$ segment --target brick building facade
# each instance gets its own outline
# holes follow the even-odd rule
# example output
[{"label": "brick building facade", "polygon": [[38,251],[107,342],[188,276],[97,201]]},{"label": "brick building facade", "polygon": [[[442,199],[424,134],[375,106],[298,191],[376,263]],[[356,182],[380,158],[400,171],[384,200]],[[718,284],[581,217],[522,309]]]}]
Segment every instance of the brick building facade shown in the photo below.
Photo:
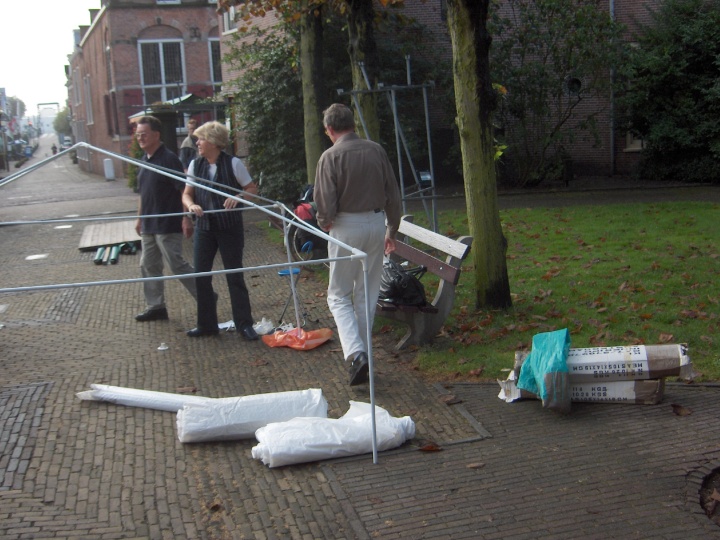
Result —
[{"label": "brick building facade", "polygon": [[[90,25],[75,30],[75,50],[69,55],[68,80],[68,102],[75,141],[82,142],[120,154],[127,154],[132,134],[131,117],[155,103],[176,100],[191,94],[199,98],[212,98],[219,89],[221,81],[220,52],[220,34],[215,0],[101,0],[101,9],[90,10]],[[102,175],[107,155],[80,149],[78,156],[81,169]],[[177,114],[177,138],[186,136],[185,123],[191,112]],[[115,171],[123,171],[125,163],[114,158]],[[211,119],[194,114],[201,122]]]},{"label": "brick building facade", "polygon": [[[597,123],[601,143],[597,146],[590,137],[581,136],[567,149],[572,159],[575,173],[587,175],[621,175],[633,173],[638,163],[641,147],[641,141],[634,139],[624,132],[613,128],[612,95],[590,100],[578,109],[579,114],[589,110],[601,110]],[[422,23],[427,33],[423,38],[433,43],[432,48],[442,59],[451,61],[452,53],[447,23],[445,0],[407,0],[402,8],[406,16]],[[628,28],[626,38],[630,43],[633,34],[638,28],[638,23],[644,24],[649,22],[648,8],[655,8],[662,0],[608,0],[605,6],[609,15]],[[434,110],[432,130],[435,150],[441,152],[453,143],[453,130],[447,127],[453,120],[442,117]],[[222,29],[222,47],[223,54],[227,51],[237,27],[233,20],[235,10],[231,7],[229,11],[218,14],[219,25]],[[266,27],[275,23],[278,19],[270,13],[254,24],[260,27]],[[227,65],[223,66],[226,81],[237,78],[240,74],[229,71]],[[232,99],[232,86],[225,86],[223,91],[227,98]],[[384,9],[378,4],[377,9]],[[502,0],[499,9],[503,7]]]}]

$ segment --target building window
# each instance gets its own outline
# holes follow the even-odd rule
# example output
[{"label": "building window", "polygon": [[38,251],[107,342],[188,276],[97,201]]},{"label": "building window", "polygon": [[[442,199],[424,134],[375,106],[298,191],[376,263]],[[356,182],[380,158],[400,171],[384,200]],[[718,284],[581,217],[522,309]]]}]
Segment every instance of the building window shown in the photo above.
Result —
[{"label": "building window", "polygon": [[178,40],[166,41],[139,41],[140,62],[145,105],[159,102],[165,102],[177,98],[184,94],[184,69],[182,41]]},{"label": "building window", "polygon": [[73,86],[72,91],[73,99],[73,103],[76,107],[81,103],[82,97],[81,80],[79,70],[75,69],[73,72]]},{"label": "building window", "polygon": [[181,0],[156,0],[156,3],[159,4],[180,4],[181,2]]},{"label": "building window", "polygon": [[219,95],[221,91],[222,76],[221,63],[221,55],[220,40],[211,38],[209,41],[211,73],[211,80],[213,84],[213,91],[214,95]]},{"label": "building window", "polygon": [[223,12],[223,32],[228,33],[237,31],[237,26],[235,21],[236,15],[236,11],[234,6],[230,6],[227,10]]},{"label": "building window", "polygon": [[642,138],[635,137],[631,132],[626,132],[626,143],[624,151],[627,152],[639,152],[643,150],[644,146],[644,142]]},{"label": "building window", "polygon": [[106,95],[104,97],[105,119],[106,119],[107,131],[108,136],[113,136],[114,132],[112,122],[112,114],[110,96]]},{"label": "building window", "polygon": [[84,79],[84,88],[85,104],[86,120],[86,124],[90,125],[94,123],[93,114],[91,94],[90,75],[86,75]]}]

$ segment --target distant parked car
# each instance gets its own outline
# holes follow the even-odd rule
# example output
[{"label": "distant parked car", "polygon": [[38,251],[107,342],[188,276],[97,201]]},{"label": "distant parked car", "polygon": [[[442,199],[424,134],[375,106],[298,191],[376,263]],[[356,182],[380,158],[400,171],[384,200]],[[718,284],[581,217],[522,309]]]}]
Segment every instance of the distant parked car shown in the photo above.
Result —
[{"label": "distant parked car", "polygon": [[60,150],[62,151],[68,149],[73,145],[72,140],[69,136],[64,136],[60,145]]}]

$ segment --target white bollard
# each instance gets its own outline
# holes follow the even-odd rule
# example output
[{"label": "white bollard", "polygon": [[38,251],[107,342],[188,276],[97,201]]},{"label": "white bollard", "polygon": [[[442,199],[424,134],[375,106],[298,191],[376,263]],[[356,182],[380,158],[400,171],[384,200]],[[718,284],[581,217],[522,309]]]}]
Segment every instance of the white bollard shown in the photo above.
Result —
[{"label": "white bollard", "polygon": [[115,180],[114,165],[112,159],[104,159],[104,171],[106,180],[110,181]]}]

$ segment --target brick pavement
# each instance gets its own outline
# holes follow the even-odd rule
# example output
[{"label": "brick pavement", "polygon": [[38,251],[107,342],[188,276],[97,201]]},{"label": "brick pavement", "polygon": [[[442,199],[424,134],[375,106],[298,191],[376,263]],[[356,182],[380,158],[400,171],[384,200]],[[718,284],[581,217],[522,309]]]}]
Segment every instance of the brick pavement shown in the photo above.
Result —
[{"label": "brick pavement", "polygon": [[[719,387],[671,385],[659,406],[575,405],[571,416],[559,417],[532,402],[506,404],[498,399],[496,383],[432,385],[413,371],[412,353],[394,354],[389,336],[378,336],[376,400],[395,416],[410,415],[416,423],[417,438],[400,449],[380,454],[376,465],[368,455],[270,470],[249,456],[253,441],[183,445],[177,441],[174,413],[79,401],[74,394],[98,383],[172,392],[194,386],[201,395],[219,397],[320,387],[335,418],[345,413],[349,400],[368,401],[367,387],[348,388],[337,341],[310,352],[268,348],[261,343],[246,343],[232,332],[211,339],[189,340],[183,332],[194,325],[195,306],[178,281],[168,281],[170,320],[138,324],[132,316],[143,308],[140,283],[0,294],[0,450],[0,538],[154,539],[575,538],[720,538],[720,530],[704,515],[697,495],[704,476],[720,466],[720,427],[717,421]],[[138,257],[122,255],[117,265],[95,266],[91,254],[77,250],[82,224],[63,230],[45,224],[0,227],[0,288],[139,277]],[[67,160],[1,188],[0,221],[123,212],[133,216],[136,198],[120,183],[82,174]],[[256,319],[278,317],[288,293],[285,283],[272,271],[254,270],[246,274]],[[268,246],[261,216],[247,226],[246,264],[250,267],[283,260],[281,250]],[[298,286],[313,327],[334,327],[323,297],[324,285],[307,273]],[[223,280],[219,279],[220,317],[229,318],[230,309]],[[679,403],[693,410],[692,416],[674,416],[669,403]],[[429,440],[441,445],[442,452],[420,452],[419,447]],[[459,403],[447,406],[441,397],[451,393]],[[32,254],[48,254],[46,259],[24,260]],[[168,351],[156,350],[161,341],[169,345]]]}]

